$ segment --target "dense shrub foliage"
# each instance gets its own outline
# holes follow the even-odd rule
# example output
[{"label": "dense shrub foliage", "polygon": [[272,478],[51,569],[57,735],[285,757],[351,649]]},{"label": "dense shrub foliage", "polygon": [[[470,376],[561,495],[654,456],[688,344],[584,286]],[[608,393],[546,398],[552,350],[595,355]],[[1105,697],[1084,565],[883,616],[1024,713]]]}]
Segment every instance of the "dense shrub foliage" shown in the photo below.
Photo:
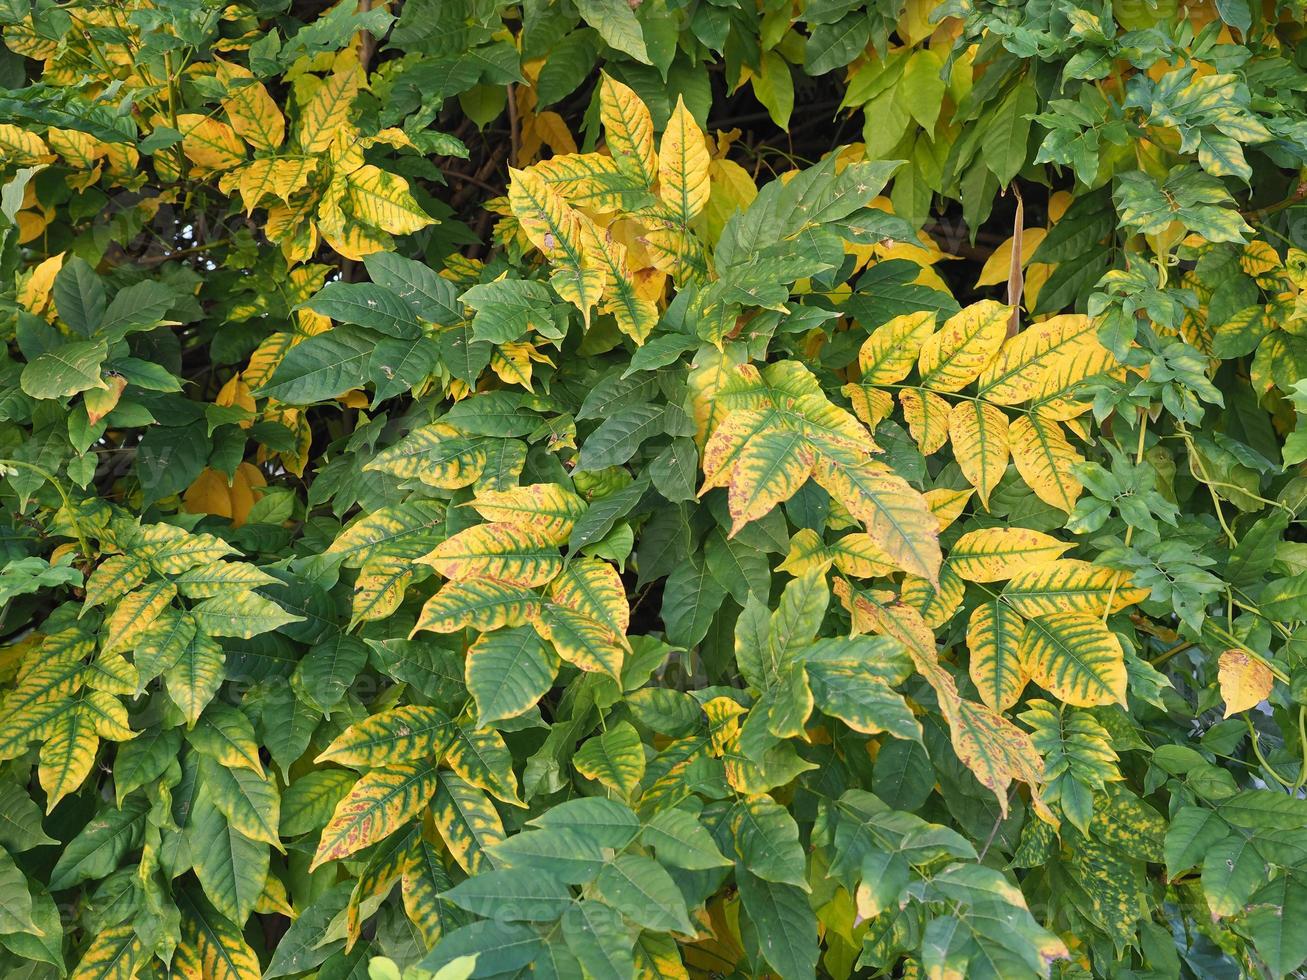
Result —
[{"label": "dense shrub foliage", "polygon": [[281,0],[13,0],[0,6],[0,512],[0,971],[6,978],[511,977],[1230,977],[1291,975],[1307,961],[1307,604],[1307,428],[1307,69],[1302,5],[1274,0],[950,0],[347,0],[333,7]]}]

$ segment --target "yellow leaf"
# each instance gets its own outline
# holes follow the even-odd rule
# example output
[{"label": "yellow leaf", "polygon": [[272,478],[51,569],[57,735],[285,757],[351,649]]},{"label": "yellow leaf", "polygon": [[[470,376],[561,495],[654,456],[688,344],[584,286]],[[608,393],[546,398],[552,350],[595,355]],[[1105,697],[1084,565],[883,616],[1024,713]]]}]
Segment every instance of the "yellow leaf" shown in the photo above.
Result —
[{"label": "yellow leaf", "polygon": [[346,176],[347,198],[353,215],[364,224],[394,234],[409,234],[438,222],[423,211],[411,194],[408,183],[404,178],[366,163]]},{"label": "yellow leaf", "polygon": [[974,530],[962,535],[949,551],[949,563],[955,572],[965,580],[975,582],[992,582],[1010,578],[1032,567],[1046,565],[1059,557],[1073,546],[1042,532],[1018,527],[1001,527]]},{"label": "yellow leaf", "polygon": [[710,159],[703,133],[684,104],[684,99],[678,95],[677,104],[671,115],[659,146],[658,159],[659,196],[675,210],[682,223],[687,224],[707,205],[710,194]]},{"label": "yellow leaf", "polygon": [[949,392],[958,391],[980,375],[998,352],[1005,339],[1011,308],[991,300],[985,300],[967,307],[948,319],[938,332],[924,341],[918,359],[918,368],[924,386],[937,390]]},{"label": "yellow leaf", "polygon": [[96,160],[106,152],[107,147],[101,140],[79,131],[51,128],[47,131],[46,139],[51,149],[63,157],[74,168],[90,171],[96,164]]},{"label": "yellow leaf", "polygon": [[1009,455],[1008,420],[1001,410],[987,403],[976,401],[965,401],[957,404],[951,410],[948,421],[948,429],[956,461],[963,474],[976,491],[987,510],[990,495],[1006,473]]},{"label": "yellow leaf", "polygon": [[654,146],[653,125],[648,109],[632,89],[603,72],[601,79],[600,96],[600,117],[609,151],[618,164],[638,178],[646,188],[651,188],[658,173],[658,162]]},{"label": "yellow leaf", "polygon": [[972,612],[967,629],[967,644],[970,655],[968,672],[983,702],[996,711],[1002,712],[1017,702],[1027,682],[1027,678],[1020,656],[1020,642],[1025,623],[1021,616],[1003,602],[991,601],[978,605]]},{"label": "yellow leaf", "polygon": [[136,923],[130,919],[123,923],[98,930],[71,976],[71,980],[133,980],[152,958],[152,954],[138,935]]},{"label": "yellow leaf", "polygon": [[298,129],[300,148],[307,154],[321,153],[330,148],[338,133],[348,120],[351,107],[363,81],[361,68],[356,61],[347,64],[320,82],[300,114]]},{"label": "yellow leaf", "polygon": [[945,717],[949,718],[952,744],[957,756],[983,786],[991,790],[999,804],[1000,814],[1006,817],[1008,810],[1008,788],[1014,779],[1029,785],[1035,812],[1046,822],[1056,824],[1056,820],[1041,799],[1038,788],[1042,781],[1044,768],[1043,762],[1029,735],[988,706],[959,698]]},{"label": "yellow leaf", "polygon": [[479,479],[487,464],[487,453],[481,441],[469,439],[447,423],[435,423],[414,430],[393,446],[379,453],[363,467],[365,471],[385,472],[402,479],[416,478],[437,489],[458,489],[473,484]]},{"label": "yellow leaf", "polygon": [[851,383],[842,386],[842,393],[851,401],[855,415],[872,431],[893,412],[893,398],[889,391],[869,385]]},{"label": "yellow leaf", "polygon": [[415,705],[402,705],[367,717],[349,727],[315,758],[315,762],[333,761],[341,765],[356,767],[377,767],[398,762],[410,762],[439,757],[453,737],[452,721],[444,712],[435,707]]},{"label": "yellow leaf", "polygon": [[431,805],[432,821],[449,851],[459,865],[467,874],[475,874],[489,864],[486,849],[505,839],[505,832],[497,810],[487,795],[478,787],[454,773],[443,771],[438,773],[439,786]]},{"label": "yellow leaf", "polygon": [[659,315],[656,303],[639,292],[628,264],[626,245],[601,234],[591,221],[583,221],[581,231],[587,264],[601,273],[604,298],[603,311],[613,315],[620,330],[641,346],[658,323]]},{"label": "yellow leaf", "polygon": [[700,278],[707,274],[707,264],[703,247],[697,238],[684,228],[670,221],[649,220],[650,226],[640,240],[653,266],[679,282]]},{"label": "yellow leaf", "polygon": [[40,783],[47,795],[46,813],[50,813],[62,798],[82,785],[94,764],[100,740],[93,726],[90,715],[81,710],[81,702],[74,701],[56,717],[41,748],[38,774]]},{"label": "yellow leaf", "polygon": [[1255,707],[1270,695],[1274,681],[1273,674],[1264,663],[1239,650],[1231,649],[1220,654],[1218,669],[1220,689],[1226,705],[1224,717],[1228,718],[1232,715]]},{"label": "yellow leaf", "polygon": [[1019,416],[1009,427],[1009,442],[1013,460],[1021,477],[1041,500],[1068,513],[1072,511],[1083,487],[1072,468],[1084,458],[1070,445],[1057,422],[1036,414]]},{"label": "yellow leaf", "polygon": [[107,387],[102,389],[89,389],[83,393],[83,403],[87,413],[88,420],[93,426],[116,407],[127,384],[126,378],[118,373],[104,377]]},{"label": "yellow leaf", "polygon": [[1030,327],[1007,340],[997,356],[983,372],[979,380],[979,392],[988,401],[1003,405],[1015,405],[1027,401],[1039,392],[1048,368],[1058,356],[1087,342],[1094,341],[1096,331],[1090,318],[1082,314],[1066,314],[1052,317]]},{"label": "yellow leaf", "polygon": [[578,558],[571,561],[565,569],[551,584],[550,593],[554,603],[590,618],[603,625],[619,637],[624,637],[629,627],[630,611],[625,587],[616,568],[607,562],[592,558]]},{"label": "yellow leaf", "polygon": [[595,212],[611,212],[623,209],[629,195],[643,188],[632,175],[623,169],[619,160],[599,153],[568,153],[534,164],[530,169],[567,202],[578,207],[583,207]]},{"label": "yellow leaf", "polygon": [[812,473],[816,454],[807,439],[799,432],[790,429],[772,428],[748,440],[739,453],[731,472],[728,497],[729,512],[732,518],[731,537],[750,522],[766,515],[777,504],[787,500],[802,487]]},{"label": "yellow leaf", "polygon": [[420,762],[391,764],[365,773],[336,807],[331,819],[323,830],[317,850],[309,867],[310,872],[328,861],[341,859],[387,836],[418,814],[434,794],[437,786],[435,759]]},{"label": "yellow leaf", "polygon": [[351,610],[351,625],[360,622],[369,622],[386,618],[398,608],[414,575],[412,563],[408,558],[382,556],[363,563],[355,582]]},{"label": "yellow leaf", "polygon": [[961,604],[965,591],[965,584],[949,564],[945,564],[940,571],[938,588],[923,578],[911,575],[905,577],[901,592],[901,598],[904,603],[918,610],[926,624],[937,631],[950,620]]},{"label": "yellow leaf", "polygon": [[3,153],[6,163],[16,166],[32,166],[53,161],[54,157],[42,138],[15,125],[5,123],[0,125],[0,149]]},{"label": "yellow leaf", "polygon": [[556,545],[565,544],[577,520],[586,510],[585,502],[570,490],[556,483],[542,483],[500,491],[480,490],[470,504],[485,520],[534,529],[540,532]]},{"label": "yellow leaf", "polygon": [[541,637],[552,644],[558,656],[584,671],[602,672],[618,680],[626,652],[626,641],[602,622],[563,606],[547,605],[532,624]]},{"label": "yellow leaf", "polygon": [[242,462],[230,482],[221,471],[205,468],[183,495],[183,509],[189,514],[211,514],[229,518],[235,528],[244,524],[252,507],[261,496],[261,488],[266,487],[266,480],[260,470],[252,464]]},{"label": "yellow leaf", "polygon": [[561,296],[580,310],[588,328],[590,310],[601,297],[605,278],[603,271],[595,267],[587,253],[582,227],[589,220],[568,205],[539,175],[529,170],[510,170],[509,200],[514,214],[528,238],[558,270],[550,282]]},{"label": "yellow leaf", "polygon": [[752,177],[746,169],[734,161],[722,158],[713,158],[710,164],[710,196],[707,204],[696,220],[695,228],[707,242],[715,245],[725,224],[736,211],[744,212],[757,196],[758,192]]},{"label": "yellow leaf", "polygon": [[285,136],[285,118],[263,84],[256,80],[248,69],[215,58],[214,64],[218,81],[226,87],[226,95],[222,100],[222,104],[235,131],[256,149],[274,151],[283,144]]},{"label": "yellow leaf", "polygon": [[1122,649],[1116,636],[1098,616],[1077,612],[1059,612],[1026,620],[1020,643],[1020,659],[1023,668],[1030,678],[1065,703],[1085,707],[1113,703],[1126,704],[1127,673]]},{"label": "yellow leaf", "polygon": [[[1007,282],[1010,274],[1014,239],[1010,237],[993,251],[986,261],[976,283],[976,287],[989,286]],[[1026,266],[1037,248],[1047,234],[1047,229],[1036,227],[1025,229],[1022,234],[1021,265]]]},{"label": "yellow leaf", "polygon": [[563,568],[563,560],[551,538],[547,533],[537,528],[498,523],[490,523],[470,527],[450,537],[428,554],[416,560],[432,567],[449,579],[460,580],[472,578],[525,587],[539,586],[552,580]]},{"label": "yellow leaf", "polygon": [[539,597],[525,588],[495,581],[474,580],[448,582],[426,602],[411,633],[426,630],[441,633],[450,633],[469,627],[482,632],[500,628],[524,625],[539,607]]},{"label": "yellow leaf", "polygon": [[699,495],[714,487],[728,485],[731,481],[735,466],[746,447],[751,441],[770,431],[775,431],[779,425],[779,417],[773,411],[742,410],[732,412],[714,429],[704,449],[701,463],[704,479]]},{"label": "yellow leaf", "polygon": [[183,135],[181,146],[186,157],[201,170],[213,172],[230,169],[241,164],[245,158],[245,148],[235,131],[230,125],[210,117],[194,113],[184,113],[177,116],[177,123]]},{"label": "yellow leaf", "polygon": [[952,745],[958,757],[981,783],[995,795],[1001,814],[1006,815],[1008,808],[1008,788],[1014,779],[1028,784],[1035,811],[1046,821],[1057,823],[1040,797],[1038,789],[1043,777],[1043,762],[1029,736],[987,705],[977,704],[961,697],[951,674],[939,663],[933,633],[915,609],[901,603],[890,606],[878,606],[862,595],[853,596],[846,583],[842,591],[837,580],[837,593],[843,591],[842,599],[855,610],[855,625],[897,638],[902,642],[916,669],[935,690],[941,711],[949,725]]},{"label": "yellow leaf", "polygon": [[1074,397],[1077,390],[1091,379],[1105,375],[1120,379],[1125,377],[1125,369],[1113,354],[1094,340],[1090,340],[1060,353],[1049,363],[1038,388],[1033,395],[1032,405],[1043,417],[1065,421],[1081,415],[1091,408],[1091,401]]},{"label": "yellow leaf", "polygon": [[577,150],[576,142],[562,117],[558,113],[551,111],[543,111],[536,114],[530,121],[535,134],[555,155],[568,154],[575,154]]},{"label": "yellow leaf", "polygon": [[844,574],[854,578],[871,578],[890,575],[897,567],[867,533],[859,532],[844,535],[829,545],[823,543],[817,532],[806,528],[797,532],[791,540],[789,553],[778,569],[799,577],[815,569],[827,568],[832,564]]},{"label": "yellow leaf", "polygon": [[41,314],[48,304],[54,280],[61,269],[66,252],[60,252],[45,259],[34,268],[19,288],[17,298],[18,304],[33,314]]},{"label": "yellow leaf", "polygon": [[868,462],[855,466],[838,465],[824,456],[818,459],[813,477],[856,518],[865,524],[867,532],[889,559],[904,570],[920,576],[933,583],[938,581],[941,556],[938,540],[938,522],[928,508],[924,499],[903,479],[881,464]]},{"label": "yellow leaf", "polygon": [[974,491],[970,489],[956,490],[945,488],[935,488],[923,494],[929,508],[939,523],[939,530],[944,530],[960,517]]},{"label": "yellow leaf", "polygon": [[105,622],[101,651],[110,652],[121,648],[129,650],[136,640],[170,604],[176,595],[176,587],[166,580],[155,579],[146,583],[123,598]]},{"label": "yellow leaf", "polygon": [[874,330],[860,348],[859,363],[863,383],[873,385],[893,384],[903,380],[917,361],[922,346],[935,330],[935,314],[925,310],[894,317]]},{"label": "yellow leaf", "polygon": [[1147,597],[1149,590],[1132,587],[1130,573],[1094,565],[1086,561],[1059,558],[1016,571],[1004,591],[1004,600],[1024,616],[1035,616],[1056,612],[1078,612],[1100,617],[1118,611]]},{"label": "yellow leaf", "polygon": [[943,398],[931,392],[914,389],[904,389],[899,391],[899,398],[910,432],[923,455],[928,456],[942,448],[948,442],[950,427],[950,406]]},{"label": "yellow leaf", "polygon": [[293,194],[307,185],[317,166],[316,159],[304,157],[288,157],[284,158],[257,158],[224,175],[220,185],[222,189],[229,190],[233,187],[239,192],[247,214],[251,212],[270,195],[288,203]]}]

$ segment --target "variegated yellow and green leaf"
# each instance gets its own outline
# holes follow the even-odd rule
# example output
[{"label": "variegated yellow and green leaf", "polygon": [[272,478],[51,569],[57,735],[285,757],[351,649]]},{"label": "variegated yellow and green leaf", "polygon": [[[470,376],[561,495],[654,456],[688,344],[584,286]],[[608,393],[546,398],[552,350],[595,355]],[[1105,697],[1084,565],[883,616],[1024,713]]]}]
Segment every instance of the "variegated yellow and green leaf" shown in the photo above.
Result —
[{"label": "variegated yellow and green leaf", "polygon": [[404,705],[371,716],[352,725],[337,737],[316,759],[320,762],[329,761],[353,767],[379,767],[394,763],[439,759],[453,737],[454,725],[446,713],[434,706]]},{"label": "variegated yellow and green leaf", "polygon": [[469,579],[448,582],[424,604],[413,632],[428,630],[438,633],[450,633],[469,627],[484,632],[507,626],[522,626],[533,616],[541,603],[536,593],[520,586],[489,579]]},{"label": "variegated yellow and green leaf", "polygon": [[1011,310],[1002,304],[987,300],[968,307],[948,319],[939,330],[922,343],[917,364],[922,384],[933,390],[947,392],[958,391],[980,376],[998,352],[1004,341]]},{"label": "variegated yellow and green leaf", "polygon": [[577,521],[586,510],[586,503],[572,491],[558,484],[542,483],[500,491],[480,490],[470,504],[486,521],[532,529],[546,535],[552,544],[565,544]]},{"label": "variegated yellow and green leaf", "polygon": [[550,533],[532,526],[503,523],[487,523],[468,528],[447,539],[419,560],[450,580],[486,580],[525,588],[543,585],[552,580],[563,568],[563,560]]},{"label": "variegated yellow and green leaf", "polygon": [[600,78],[600,118],[604,131],[605,141],[612,156],[621,168],[639,180],[643,186],[651,188],[659,175],[659,167],[654,141],[654,128],[648,108],[631,88],[605,73]]},{"label": "variegated yellow and green leaf", "polygon": [[352,787],[349,793],[337,806],[322,835],[310,866],[315,868],[329,861],[340,860],[389,835],[415,817],[434,795],[437,787],[435,760],[427,759],[415,762],[399,762],[370,770]]},{"label": "variegated yellow and green leaf", "polygon": [[1099,616],[1078,612],[1056,612],[1027,619],[1020,641],[1020,661],[1028,677],[1065,703],[1078,706],[1090,706],[1115,703],[1125,704],[1127,676],[1121,643]]},{"label": "variegated yellow and green leaf", "polygon": [[487,456],[482,440],[467,437],[447,423],[436,423],[414,430],[394,445],[376,455],[364,466],[365,470],[384,473],[403,479],[416,479],[429,486],[439,489],[458,489],[475,483],[485,469]]},{"label": "variegated yellow and green leaf", "polygon": [[988,509],[990,497],[1006,473],[1009,456],[1008,419],[1001,410],[985,402],[968,400],[959,402],[952,407],[948,419],[948,434],[958,466],[969,483],[974,487],[983,506]]},{"label": "variegated yellow and green leaf", "polygon": [[1040,499],[1069,513],[1073,508],[1082,491],[1082,485],[1074,472],[1076,465],[1085,460],[1070,444],[1057,421],[1038,414],[1031,414],[1014,419],[1009,428],[1009,444],[1014,464],[1023,480]]},{"label": "variegated yellow and green leaf", "polygon": [[1003,593],[1003,600],[1022,615],[1028,617],[1061,612],[1073,612],[1102,617],[1109,613],[1118,611],[1146,598],[1149,592],[1132,586],[1130,574],[1079,560],[1058,557],[1052,560],[1029,564],[1013,571]]},{"label": "variegated yellow and green leaf", "polygon": [[659,144],[657,158],[659,195],[671,208],[681,223],[688,224],[707,204],[710,193],[710,160],[703,133],[688,110],[682,97],[678,97],[677,101]]},{"label": "variegated yellow and green leaf", "polygon": [[974,582],[993,582],[1012,578],[1025,571],[1048,565],[1063,555],[1072,545],[1043,532],[1014,527],[997,527],[974,530],[963,534],[949,550],[949,565],[963,579]]},{"label": "variegated yellow and green leaf", "polygon": [[489,795],[478,786],[451,772],[441,771],[438,775],[438,785],[431,807],[432,819],[447,849],[459,866],[468,874],[474,874],[492,865],[486,850],[506,837],[500,815]]},{"label": "variegated yellow and green leaf", "polygon": [[968,672],[983,702],[995,711],[1004,712],[1018,701],[1028,679],[1022,662],[1020,645],[1026,621],[1006,603],[995,600],[977,604],[968,621],[966,638],[969,655]]}]

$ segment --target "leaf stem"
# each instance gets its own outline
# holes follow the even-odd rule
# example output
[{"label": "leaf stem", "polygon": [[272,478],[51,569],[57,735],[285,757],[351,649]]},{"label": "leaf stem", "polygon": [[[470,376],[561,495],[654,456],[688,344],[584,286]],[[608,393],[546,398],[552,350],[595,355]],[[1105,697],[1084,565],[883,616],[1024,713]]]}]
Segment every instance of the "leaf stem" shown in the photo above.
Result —
[{"label": "leaf stem", "polygon": [[[72,516],[72,500],[62,484],[53,474],[39,466],[22,460],[0,458],[0,468],[21,468],[29,471],[52,484],[60,496],[65,510]],[[90,548],[80,527],[74,521],[74,526],[80,552],[87,561],[92,559]]]}]

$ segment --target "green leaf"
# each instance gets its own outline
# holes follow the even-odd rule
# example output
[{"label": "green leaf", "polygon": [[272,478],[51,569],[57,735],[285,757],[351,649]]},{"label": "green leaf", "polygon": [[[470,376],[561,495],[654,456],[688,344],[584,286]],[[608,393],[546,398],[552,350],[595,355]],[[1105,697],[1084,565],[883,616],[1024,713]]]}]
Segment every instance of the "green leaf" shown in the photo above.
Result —
[{"label": "green leaf", "polygon": [[805,892],[809,890],[806,874],[806,859],[799,841],[798,826],[789,812],[767,796],[756,796],[737,803],[731,812],[730,822],[738,864],[760,879],[777,884],[793,885]]},{"label": "green leaf", "polygon": [[87,880],[104,878],[116,869],[125,855],[140,844],[144,831],[144,816],[149,807],[149,802],[136,796],[125,801],[121,809],[110,809],[90,820],[64,847],[49,877],[49,886],[52,891],[60,891]]},{"label": "green leaf", "polygon": [[425,264],[390,252],[378,252],[364,257],[364,264],[372,280],[397,296],[408,305],[416,316],[428,322],[441,325],[454,323],[462,317],[458,306],[457,289],[451,281],[442,277]]},{"label": "green leaf", "polygon": [[562,930],[567,946],[580,962],[586,974],[597,979],[629,977],[634,974],[634,960],[633,956],[634,934],[627,927],[619,913],[601,902],[586,900],[573,905],[562,917]]},{"label": "green leaf", "polygon": [[1307,933],[1299,926],[1307,912],[1307,884],[1299,871],[1287,870],[1257,891],[1252,900],[1252,908],[1247,917],[1249,929],[1258,953],[1274,976],[1289,975],[1307,961]]},{"label": "green leaf", "polygon": [[712,837],[694,815],[685,810],[671,808],[659,812],[646,825],[641,833],[641,840],[653,849],[662,863],[691,870],[705,870],[732,865],[731,860],[722,855]]},{"label": "green leaf", "polygon": [[281,799],[281,811],[278,832],[280,837],[291,838],[303,835],[325,827],[339,802],[347,795],[358,778],[353,774],[339,769],[325,769],[306,772],[287,787]]},{"label": "green leaf", "polygon": [[[0,843],[9,853],[21,853],[34,847],[56,843],[55,839],[48,836],[42,828],[42,812],[37,803],[30,798],[25,790],[13,783],[0,783]],[[127,743],[120,749],[118,758],[121,759],[122,751],[134,745],[137,739]]]},{"label": "green leaf", "polygon": [[819,950],[816,919],[803,890],[794,886],[766,880],[747,870],[737,868],[736,879],[744,912],[752,928],[752,940],[764,959],[780,976],[798,978],[815,976]]},{"label": "green leaf", "polygon": [[691,936],[695,933],[688,918],[685,899],[671,877],[659,864],[648,858],[637,855],[621,855],[603,868],[593,886],[594,896],[621,913],[628,919],[646,928],[659,931],[674,931]]},{"label": "green leaf", "polygon": [[606,732],[587,741],[574,755],[573,764],[580,773],[599,782],[629,799],[644,776],[646,764],[643,744],[637,731],[629,722],[622,721],[609,728]]},{"label": "green leaf", "polygon": [[23,392],[36,399],[54,399],[67,397],[92,388],[102,389],[107,387],[101,377],[101,366],[108,355],[108,348],[104,341],[77,341],[64,344],[37,357],[23,368],[20,381]]},{"label": "green leaf", "polygon": [[[152,328],[159,324],[178,299],[177,294],[165,284],[154,280],[147,280],[125,287],[117,292],[105,311],[97,332],[112,343],[122,339],[129,333]],[[142,364],[136,370],[146,370],[157,365]],[[129,374],[129,380],[136,384],[142,383]],[[177,387],[165,387],[158,390],[177,390]],[[156,384],[168,384],[162,378]]]},{"label": "green leaf", "polygon": [[532,826],[543,828],[561,828],[570,829],[593,838],[603,846],[621,850],[640,832],[640,823],[634,812],[622,803],[602,797],[596,796],[567,800],[552,806],[528,822]]},{"label": "green leaf", "polygon": [[25,932],[34,933],[39,931],[33,919],[33,901],[26,879],[7,852],[0,851],[0,932],[5,933]]},{"label": "green leaf", "polygon": [[378,336],[365,329],[349,325],[343,325],[304,340],[288,351],[265,386],[255,393],[261,397],[270,397],[291,405],[306,405],[333,399],[352,389],[363,387],[369,377],[369,365],[378,343]]},{"label": "green leaf", "polygon": [[196,860],[195,871],[206,896],[223,915],[236,922],[245,922],[263,889],[269,866],[269,848],[267,843],[250,839],[235,829],[220,809],[201,794],[187,831],[191,853]]},{"label": "green leaf", "polygon": [[553,684],[559,665],[558,657],[529,626],[484,633],[468,650],[466,662],[467,689],[477,704],[477,727],[486,727],[497,721],[518,716],[534,706]]},{"label": "green leaf", "polygon": [[608,45],[630,56],[640,63],[648,65],[653,64],[647,51],[641,26],[630,6],[623,0],[578,0],[575,6],[583,19],[596,30]]},{"label": "green leaf", "polygon": [[582,831],[565,828],[547,828],[528,831],[509,837],[490,846],[487,852],[496,864],[511,868],[532,869],[549,874],[568,884],[581,884],[591,880],[598,874],[606,860],[604,852],[596,841]]},{"label": "green leaf", "polygon": [[66,261],[55,278],[53,291],[56,307],[61,319],[80,335],[89,338],[96,333],[104,316],[106,305],[106,296],[103,284],[99,277],[87,262],[79,256],[74,256]]},{"label": "green leaf", "polygon": [[574,901],[569,887],[538,868],[518,868],[487,871],[469,878],[442,894],[443,898],[462,908],[482,916],[505,921],[552,921],[560,917]]},{"label": "green leaf", "polygon": [[804,67],[809,75],[817,76],[845,66],[866,49],[870,40],[870,29],[867,14],[855,12],[834,23],[818,25],[810,34],[805,48]]},{"label": "green leaf", "polygon": [[668,577],[664,588],[662,614],[668,641],[678,646],[693,647],[705,637],[716,613],[726,596],[726,591],[711,574],[706,562],[692,559],[678,564]]},{"label": "green leaf", "polygon": [[414,339],[422,334],[413,309],[391,290],[376,284],[333,282],[324,286],[305,306],[340,323],[357,325],[395,338]]},{"label": "green leaf", "polygon": [[250,590],[241,590],[222,594],[196,604],[192,610],[202,631],[210,635],[248,639],[294,622],[301,622],[305,618],[287,612],[274,602]]},{"label": "green leaf", "polygon": [[541,956],[544,944],[540,934],[529,925],[483,920],[465,926],[446,935],[432,952],[418,963],[421,969],[434,972],[438,976],[441,969],[464,957],[475,957],[476,966],[472,976],[487,977],[518,972]]}]

